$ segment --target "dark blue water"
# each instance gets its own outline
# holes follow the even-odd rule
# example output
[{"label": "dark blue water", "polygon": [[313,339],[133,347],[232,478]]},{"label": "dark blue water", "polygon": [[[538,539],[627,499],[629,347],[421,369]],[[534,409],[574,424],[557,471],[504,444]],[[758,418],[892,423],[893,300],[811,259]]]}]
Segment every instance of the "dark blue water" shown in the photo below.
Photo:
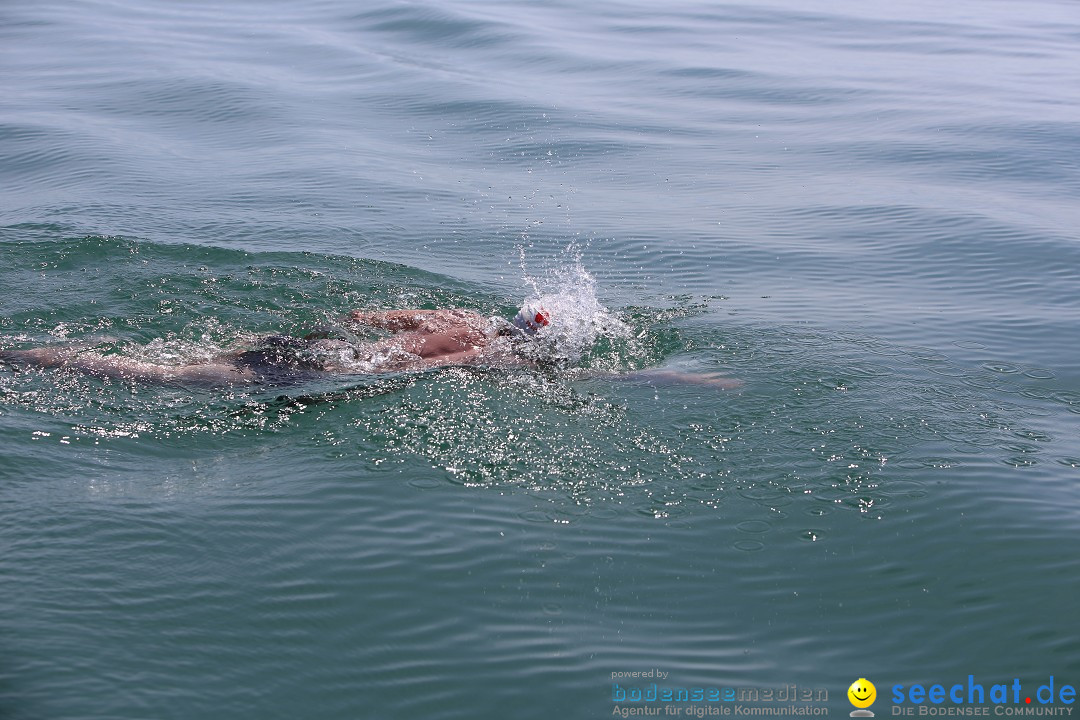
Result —
[{"label": "dark blue water", "polygon": [[[892,685],[967,683],[1079,684],[1080,519],[1080,12],[1073,2],[725,4],[467,2],[155,3],[58,1],[0,7],[0,348],[73,343],[165,365],[204,360],[256,334],[301,333],[354,308],[459,307],[510,317],[526,295],[553,290],[606,308],[620,329],[591,336],[573,364],[602,374],[463,368],[219,391],[107,381],[56,370],[0,370],[0,718],[532,718],[613,716],[613,673],[662,669],[670,686],[827,689],[829,716],[848,714],[847,686],[862,676],[878,684],[877,716],[891,714]],[[649,382],[627,374],[650,366],[739,378],[738,390]]]}]

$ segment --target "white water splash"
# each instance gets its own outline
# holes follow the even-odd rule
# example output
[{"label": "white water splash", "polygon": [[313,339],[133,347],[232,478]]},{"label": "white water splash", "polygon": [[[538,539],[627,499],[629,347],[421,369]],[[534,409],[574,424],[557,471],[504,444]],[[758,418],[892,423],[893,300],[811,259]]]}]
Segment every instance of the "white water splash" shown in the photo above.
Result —
[{"label": "white water splash", "polygon": [[584,268],[580,252],[576,246],[570,245],[561,257],[545,263],[538,274],[529,269],[525,246],[519,249],[524,280],[531,287],[531,294],[524,300],[538,303],[546,312],[550,323],[538,332],[543,354],[547,359],[575,365],[600,337],[619,338],[630,338],[630,328],[604,306],[597,297],[595,278]]}]

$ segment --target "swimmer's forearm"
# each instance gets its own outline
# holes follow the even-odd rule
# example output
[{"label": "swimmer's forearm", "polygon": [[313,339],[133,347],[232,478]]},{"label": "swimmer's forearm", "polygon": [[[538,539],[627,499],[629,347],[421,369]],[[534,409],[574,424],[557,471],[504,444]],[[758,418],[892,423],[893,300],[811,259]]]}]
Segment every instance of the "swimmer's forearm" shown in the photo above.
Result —
[{"label": "swimmer's forearm", "polygon": [[737,379],[728,377],[716,372],[689,372],[677,370],[655,368],[636,371],[625,374],[623,378],[627,380],[640,380],[653,383],[669,385],[696,385],[709,386],[721,389],[737,389],[743,386],[743,382]]},{"label": "swimmer's forearm", "polygon": [[737,389],[743,386],[743,382],[737,379],[724,376],[714,372],[694,373],[668,369],[651,368],[623,373],[613,371],[587,370],[576,373],[575,377],[579,379],[608,379],[616,381],[642,381],[648,383],[662,385],[699,385],[715,387],[721,389]]},{"label": "swimmer's forearm", "polygon": [[354,310],[345,317],[347,321],[366,326],[394,331],[399,330],[405,330],[418,329],[430,315],[439,311],[427,310],[403,310],[381,311]]},{"label": "swimmer's forearm", "polygon": [[441,320],[445,324],[460,324],[469,320],[483,320],[482,316],[474,312],[460,309],[442,309],[432,310],[411,309],[407,310],[372,311],[362,310],[354,310],[346,316],[345,321],[361,325],[394,331],[421,329],[425,327],[435,327],[431,322]]}]

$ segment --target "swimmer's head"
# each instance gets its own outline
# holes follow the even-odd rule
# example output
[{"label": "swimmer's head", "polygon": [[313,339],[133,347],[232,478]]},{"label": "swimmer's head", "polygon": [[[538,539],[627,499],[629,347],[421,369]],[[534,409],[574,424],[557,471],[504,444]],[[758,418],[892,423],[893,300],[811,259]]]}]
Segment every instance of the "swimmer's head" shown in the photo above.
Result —
[{"label": "swimmer's head", "polygon": [[529,335],[535,335],[541,328],[550,324],[551,314],[540,302],[527,302],[519,311],[513,321],[513,324],[521,331]]}]

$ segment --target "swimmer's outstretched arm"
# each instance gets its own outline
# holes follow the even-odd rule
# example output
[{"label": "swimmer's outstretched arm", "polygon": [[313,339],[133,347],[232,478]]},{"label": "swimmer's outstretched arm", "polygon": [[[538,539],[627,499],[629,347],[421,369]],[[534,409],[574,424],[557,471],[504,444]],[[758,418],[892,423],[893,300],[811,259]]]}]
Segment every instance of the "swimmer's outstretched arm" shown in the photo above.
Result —
[{"label": "swimmer's outstretched arm", "polygon": [[711,372],[695,373],[675,370],[655,369],[649,369],[623,374],[623,378],[629,380],[641,380],[658,384],[700,385],[714,387],[720,389],[736,389],[742,387],[744,383],[740,380],[725,376],[719,373]]}]

